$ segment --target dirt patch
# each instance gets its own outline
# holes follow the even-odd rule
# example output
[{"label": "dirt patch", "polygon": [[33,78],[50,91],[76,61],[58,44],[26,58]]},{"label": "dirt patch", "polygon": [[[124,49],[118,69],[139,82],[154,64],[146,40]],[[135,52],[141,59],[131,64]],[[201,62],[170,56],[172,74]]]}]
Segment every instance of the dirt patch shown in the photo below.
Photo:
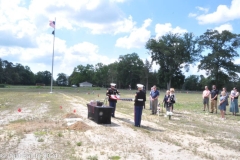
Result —
[{"label": "dirt patch", "polygon": [[80,115],[72,113],[69,113],[65,115],[64,118],[82,118]]},{"label": "dirt patch", "polygon": [[32,131],[40,130],[48,128],[55,129],[62,129],[63,127],[62,128],[62,123],[50,121],[51,122],[39,121],[41,122],[30,121],[29,122],[13,123],[8,124],[5,128],[4,126],[5,129],[10,130],[14,130],[18,132],[29,133],[34,132]]},{"label": "dirt patch", "polygon": [[84,132],[90,129],[91,129],[91,127],[83,122],[79,121],[75,123],[74,124],[69,126],[68,129],[82,131]]}]

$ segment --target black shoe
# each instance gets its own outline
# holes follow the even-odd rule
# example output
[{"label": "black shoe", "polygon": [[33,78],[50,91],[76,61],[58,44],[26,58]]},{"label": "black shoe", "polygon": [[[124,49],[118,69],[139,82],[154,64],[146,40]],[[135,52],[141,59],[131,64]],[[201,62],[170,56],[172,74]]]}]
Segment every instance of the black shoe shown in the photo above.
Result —
[{"label": "black shoe", "polygon": [[208,113],[212,113],[214,112],[210,112]]}]

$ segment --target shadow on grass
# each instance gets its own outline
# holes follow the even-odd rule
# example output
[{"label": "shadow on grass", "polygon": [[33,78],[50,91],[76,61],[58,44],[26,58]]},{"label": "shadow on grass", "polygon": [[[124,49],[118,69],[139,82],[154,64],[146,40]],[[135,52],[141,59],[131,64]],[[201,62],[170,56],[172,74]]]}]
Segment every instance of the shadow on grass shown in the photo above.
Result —
[{"label": "shadow on grass", "polygon": [[116,117],[113,119],[115,119],[128,123],[132,125],[134,125],[134,123],[129,120],[131,119],[125,118]]},{"label": "shadow on grass", "polygon": [[108,127],[117,127],[121,126],[113,122],[110,123],[112,124],[98,124],[101,125]]},{"label": "shadow on grass", "polygon": [[164,132],[164,130],[159,129],[148,126],[144,126],[142,124],[140,128],[150,131],[159,132]]},{"label": "shadow on grass", "polygon": [[[140,129],[146,129],[144,130],[153,131],[162,132],[165,131],[160,129],[149,127],[151,126],[145,126],[141,125]],[[126,118],[115,117],[115,119],[125,122],[133,126],[134,127],[135,127],[134,124],[134,122],[131,122],[130,119]],[[137,126],[136,128],[138,128]]]}]

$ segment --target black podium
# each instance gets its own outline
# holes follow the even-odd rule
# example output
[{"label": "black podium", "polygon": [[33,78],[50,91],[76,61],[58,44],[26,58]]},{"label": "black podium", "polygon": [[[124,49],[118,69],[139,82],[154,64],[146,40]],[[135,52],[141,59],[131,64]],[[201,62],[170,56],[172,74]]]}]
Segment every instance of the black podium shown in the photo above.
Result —
[{"label": "black podium", "polygon": [[87,104],[88,108],[88,118],[89,118],[93,119],[96,123],[101,124],[111,124],[111,117],[112,109],[114,108],[110,107],[95,106],[91,106],[90,104]]}]

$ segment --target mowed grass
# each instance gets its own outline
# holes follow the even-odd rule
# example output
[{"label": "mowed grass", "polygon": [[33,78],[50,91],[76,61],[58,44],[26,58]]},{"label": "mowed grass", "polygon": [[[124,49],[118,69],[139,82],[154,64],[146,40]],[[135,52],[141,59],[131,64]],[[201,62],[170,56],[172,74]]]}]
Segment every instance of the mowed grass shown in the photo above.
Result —
[{"label": "mowed grass", "polygon": [[[237,116],[232,116],[229,110],[229,105],[227,108],[227,120],[223,121],[220,118],[219,109],[217,114],[212,114],[202,111],[203,107],[202,101],[201,92],[176,92],[177,101],[174,105],[174,115],[171,121],[169,120],[162,115],[158,117],[157,115],[150,115],[151,111],[149,109],[149,91],[147,91],[146,109],[144,109],[142,119],[145,121],[152,122],[158,125],[173,133],[179,133],[195,137],[201,137],[211,143],[216,143],[220,146],[230,148],[239,152],[240,140],[240,119],[239,112]],[[50,93],[50,87],[23,86],[10,86],[7,88],[0,88],[0,112],[8,111],[17,112],[17,108],[31,108],[34,110],[39,109],[47,105],[48,110],[45,114],[45,118],[56,117],[61,117],[64,111],[58,108],[60,107],[67,108],[68,112],[72,112],[71,107],[71,101],[73,100],[77,103],[84,105],[92,100],[100,101],[103,102],[106,97],[106,88],[82,88],[60,87],[53,87],[53,93]],[[118,100],[116,111],[126,115],[133,119],[134,102]],[[121,90],[120,88],[121,98],[134,98],[136,90]],[[182,142],[167,136],[167,131],[166,134],[162,134],[163,139],[162,140],[174,143],[178,146],[183,146]],[[154,127],[150,129],[145,125],[141,130],[150,135],[155,132]],[[160,91],[159,102],[162,102],[165,92],[166,91]],[[192,145],[190,148],[194,148]]]}]

